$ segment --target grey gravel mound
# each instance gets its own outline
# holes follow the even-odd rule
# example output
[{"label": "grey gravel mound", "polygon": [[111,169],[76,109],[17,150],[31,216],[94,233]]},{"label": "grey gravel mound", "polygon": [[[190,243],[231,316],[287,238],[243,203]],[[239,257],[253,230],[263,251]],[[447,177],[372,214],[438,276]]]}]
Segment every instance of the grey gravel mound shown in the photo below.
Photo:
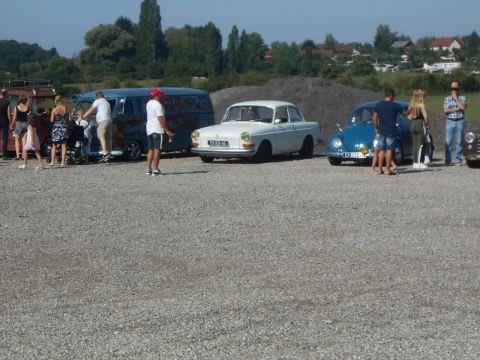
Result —
[{"label": "grey gravel mound", "polygon": [[[347,123],[352,111],[353,107],[364,102],[382,99],[384,95],[380,92],[375,92],[353,88],[318,78],[295,78],[282,80],[273,80],[262,86],[245,86],[230,88],[218,91],[211,94],[216,116],[216,122],[220,121],[227,107],[237,102],[252,100],[278,100],[291,102],[299,106],[307,119],[320,123],[322,138],[326,141],[331,134],[337,131],[335,124],[339,123],[343,126]],[[441,109],[431,109],[431,129],[438,151],[444,147],[444,121],[435,113]]]},{"label": "grey gravel mound", "polygon": [[0,161],[0,271],[0,359],[392,359],[478,359],[480,355],[480,333],[479,204],[478,169],[436,166],[422,173],[403,166],[400,176],[369,175],[366,167],[349,165],[333,167],[322,157],[305,160],[289,157],[262,164],[240,161],[221,161],[205,165],[196,157],[172,157],[162,159],[163,177],[144,177],[144,163],[81,166],[41,171],[17,169],[17,163]]}]

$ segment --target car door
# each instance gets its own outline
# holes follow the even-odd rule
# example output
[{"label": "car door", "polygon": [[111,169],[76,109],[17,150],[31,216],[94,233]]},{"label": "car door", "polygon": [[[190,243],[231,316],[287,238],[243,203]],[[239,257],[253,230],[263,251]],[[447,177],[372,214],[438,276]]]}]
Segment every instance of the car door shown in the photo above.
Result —
[{"label": "car door", "polygon": [[[287,108],[286,106],[281,106],[276,108],[274,119],[276,120],[273,126],[272,139],[272,150],[274,154],[283,153],[293,152],[294,146],[294,134],[295,130],[293,126],[289,120]],[[281,123],[276,123],[279,119]]]},{"label": "car door", "polygon": [[295,151],[300,150],[303,144],[305,138],[309,132],[308,125],[304,120],[302,115],[298,109],[294,106],[289,106],[287,110],[288,110],[289,119],[294,129],[292,145]]},{"label": "car door", "polygon": [[397,131],[402,147],[404,158],[408,158],[412,156],[412,141],[410,129],[410,121],[402,115],[400,113],[397,118]]}]

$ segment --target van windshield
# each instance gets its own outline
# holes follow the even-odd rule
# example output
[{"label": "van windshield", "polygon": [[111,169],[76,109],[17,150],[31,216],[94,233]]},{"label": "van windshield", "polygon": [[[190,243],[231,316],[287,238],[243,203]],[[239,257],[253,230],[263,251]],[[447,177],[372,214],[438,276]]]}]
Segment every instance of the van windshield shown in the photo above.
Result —
[{"label": "van windshield", "polygon": [[257,122],[272,123],[273,119],[273,109],[268,107],[260,106],[234,106],[229,109],[223,121],[225,122],[236,121],[252,121]]}]

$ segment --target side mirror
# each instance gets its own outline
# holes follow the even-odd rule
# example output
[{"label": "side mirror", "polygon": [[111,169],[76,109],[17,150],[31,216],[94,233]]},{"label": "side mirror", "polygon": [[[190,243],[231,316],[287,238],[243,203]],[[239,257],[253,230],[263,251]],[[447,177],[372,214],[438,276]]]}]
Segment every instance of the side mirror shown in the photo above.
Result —
[{"label": "side mirror", "polygon": [[343,129],[339,123],[336,124],[337,129],[339,132],[343,132]]},{"label": "side mirror", "polygon": [[282,120],[280,119],[275,119],[274,122],[275,125],[278,125],[282,123]]},{"label": "side mirror", "polygon": [[354,117],[356,116],[352,117],[351,121],[353,124],[356,123],[356,117]]}]

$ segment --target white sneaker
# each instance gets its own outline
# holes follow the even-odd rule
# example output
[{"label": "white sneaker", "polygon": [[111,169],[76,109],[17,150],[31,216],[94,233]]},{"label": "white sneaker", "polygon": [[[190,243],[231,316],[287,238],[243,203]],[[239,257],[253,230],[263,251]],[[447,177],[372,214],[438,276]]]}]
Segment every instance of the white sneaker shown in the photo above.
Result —
[{"label": "white sneaker", "polygon": [[428,166],[423,163],[418,163],[418,169],[424,170],[428,168]]},{"label": "white sneaker", "polygon": [[431,163],[430,157],[429,156],[425,156],[424,163],[425,165],[429,165],[427,164]]},{"label": "white sneaker", "polygon": [[419,167],[419,163],[413,163],[413,164],[412,168],[414,169],[418,169]]}]

